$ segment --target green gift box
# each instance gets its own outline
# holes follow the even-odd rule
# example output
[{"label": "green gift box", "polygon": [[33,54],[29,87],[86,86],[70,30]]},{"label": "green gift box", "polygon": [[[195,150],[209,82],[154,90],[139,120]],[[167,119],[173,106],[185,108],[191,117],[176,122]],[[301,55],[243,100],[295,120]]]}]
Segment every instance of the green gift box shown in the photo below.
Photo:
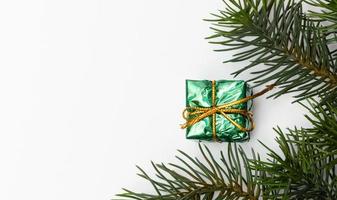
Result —
[{"label": "green gift box", "polygon": [[181,128],[186,128],[186,139],[208,140],[227,141],[227,142],[236,141],[244,141],[250,138],[249,131],[253,128],[251,112],[252,106],[252,90],[246,82],[241,80],[219,80],[215,81],[205,80],[186,80],[186,108],[183,113],[184,117],[187,121]]}]

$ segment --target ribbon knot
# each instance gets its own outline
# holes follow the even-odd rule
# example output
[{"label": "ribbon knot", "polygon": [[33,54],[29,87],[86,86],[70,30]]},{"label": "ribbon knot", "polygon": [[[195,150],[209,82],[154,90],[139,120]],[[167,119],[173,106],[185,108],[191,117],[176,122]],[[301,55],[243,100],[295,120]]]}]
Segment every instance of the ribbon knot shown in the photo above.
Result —
[{"label": "ribbon knot", "polygon": [[[240,130],[244,132],[248,132],[254,129],[255,126],[253,120],[253,113],[249,111],[242,109],[236,109],[232,107],[232,106],[244,103],[250,100],[262,95],[270,90],[274,88],[275,84],[267,85],[265,89],[253,95],[234,101],[220,105],[215,105],[215,82],[213,79],[212,84],[212,107],[189,107],[189,106],[184,109],[182,114],[184,119],[187,121],[183,124],[181,126],[183,129],[191,126],[195,124],[203,119],[207,117],[212,116],[212,124],[213,138],[216,139],[216,114],[220,114],[224,117],[236,127]],[[247,118],[250,122],[250,127],[243,127],[233,120],[228,114],[239,114]]]}]

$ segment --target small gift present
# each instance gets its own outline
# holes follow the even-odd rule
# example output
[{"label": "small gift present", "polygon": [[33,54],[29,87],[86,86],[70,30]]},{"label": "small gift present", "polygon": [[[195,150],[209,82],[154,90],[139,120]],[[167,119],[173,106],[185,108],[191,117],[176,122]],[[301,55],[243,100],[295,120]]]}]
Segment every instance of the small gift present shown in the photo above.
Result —
[{"label": "small gift present", "polygon": [[187,128],[186,133],[186,138],[189,139],[208,140],[225,141],[243,141],[249,139],[249,133],[254,127],[251,110],[252,106],[252,99],[263,94],[273,88],[273,84],[260,92],[253,95],[252,90],[246,82],[241,80],[220,80],[216,81],[202,80],[186,80],[186,107],[183,112],[183,116],[186,121],[186,123],[182,125],[182,128]]}]

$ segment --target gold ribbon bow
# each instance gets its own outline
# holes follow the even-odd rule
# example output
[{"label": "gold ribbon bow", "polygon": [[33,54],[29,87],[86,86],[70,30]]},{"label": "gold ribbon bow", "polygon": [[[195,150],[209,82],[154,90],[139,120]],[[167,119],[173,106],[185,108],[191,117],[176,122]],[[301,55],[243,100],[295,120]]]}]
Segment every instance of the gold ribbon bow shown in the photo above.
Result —
[{"label": "gold ribbon bow", "polygon": [[[253,120],[252,116],[253,116],[252,112],[247,111],[247,110],[231,108],[232,106],[247,102],[248,101],[264,94],[272,89],[276,85],[267,85],[265,89],[255,94],[232,102],[226,103],[222,105],[215,105],[215,82],[213,79],[212,84],[212,107],[187,107],[184,109],[182,114],[184,119],[186,120],[186,123],[182,124],[180,128],[186,128],[195,124],[203,119],[207,117],[212,116],[212,126],[213,138],[216,139],[216,119],[215,115],[218,113],[224,117],[236,127],[243,132],[247,132],[253,130],[255,126]],[[250,127],[247,128],[240,125],[228,116],[228,114],[240,114],[247,118],[250,122]]]}]

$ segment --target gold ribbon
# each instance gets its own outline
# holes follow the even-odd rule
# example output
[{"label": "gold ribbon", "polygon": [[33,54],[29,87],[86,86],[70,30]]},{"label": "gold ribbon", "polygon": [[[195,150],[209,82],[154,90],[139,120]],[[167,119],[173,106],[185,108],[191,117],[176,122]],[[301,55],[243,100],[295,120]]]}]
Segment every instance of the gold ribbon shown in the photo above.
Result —
[{"label": "gold ribbon", "polygon": [[[267,85],[265,89],[253,95],[234,101],[217,106],[215,103],[215,98],[216,100],[215,94],[216,90],[215,89],[215,82],[213,79],[212,84],[212,107],[186,107],[183,111],[183,117],[187,122],[181,125],[183,129],[191,126],[195,124],[203,119],[207,117],[212,116],[212,127],[213,139],[216,139],[216,114],[219,113],[240,130],[244,132],[248,132],[254,129],[255,126],[253,120],[252,116],[253,116],[252,112],[246,111],[248,110],[230,108],[232,106],[237,105],[248,101],[264,94],[272,89],[276,85]],[[250,127],[247,128],[240,125],[228,116],[228,114],[240,114],[247,118],[250,122]],[[192,118],[189,116],[194,116]]]}]

